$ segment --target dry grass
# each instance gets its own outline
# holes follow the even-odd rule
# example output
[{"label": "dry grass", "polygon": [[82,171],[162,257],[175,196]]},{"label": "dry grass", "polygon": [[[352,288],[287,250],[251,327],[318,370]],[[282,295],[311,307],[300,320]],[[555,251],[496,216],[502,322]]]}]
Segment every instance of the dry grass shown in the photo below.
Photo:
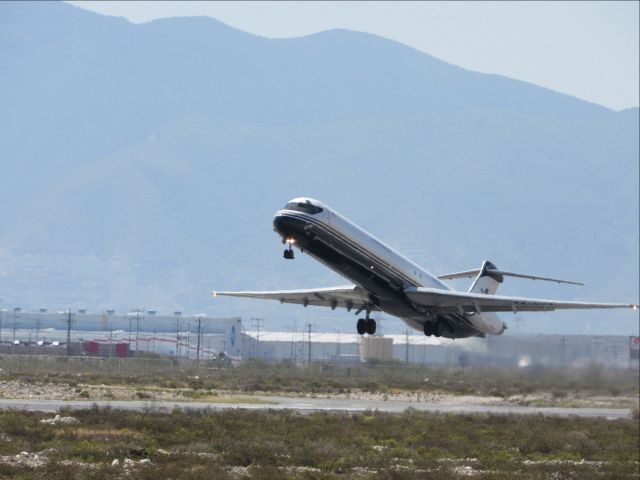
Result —
[{"label": "dry grass", "polygon": [[[80,423],[75,425],[43,425],[38,420],[51,415],[25,412],[0,412],[0,454],[13,457],[21,451],[40,452],[49,459],[48,464],[36,469],[0,462],[0,477],[48,479],[65,478],[144,478],[155,479],[228,478],[373,479],[454,478],[472,474],[477,478],[519,478],[523,479],[574,478],[637,478],[640,443],[637,418],[619,420],[503,415],[445,415],[408,411],[402,414],[369,412],[353,414],[318,413],[303,415],[288,411],[256,411],[198,412],[176,410],[170,413],[149,412],[139,413],[94,408],[86,411],[62,412],[76,417]],[[127,470],[121,466],[126,457],[134,463]],[[117,468],[110,465],[116,457],[122,463]],[[148,458],[149,464],[137,463]]]},{"label": "dry grass", "polygon": [[248,361],[235,368],[213,368],[207,364],[183,363],[177,364],[171,359],[117,359],[57,358],[53,360],[34,357],[25,357],[18,360],[14,357],[0,356],[0,366],[4,379],[17,379],[35,384],[51,383],[66,384],[75,387],[109,385],[114,399],[124,398],[133,386],[144,395],[167,389],[189,398],[211,395],[219,391],[242,393],[267,392],[282,394],[347,394],[357,391],[383,394],[440,392],[461,395],[495,396],[505,398],[520,396],[548,396],[556,402],[590,397],[627,398],[638,398],[640,378],[638,369],[605,369],[596,363],[580,369],[565,369],[536,367],[524,369],[489,367],[470,367],[463,370],[440,367],[429,367],[396,363],[361,365],[346,367],[327,364],[313,364],[309,366],[298,366],[289,362],[271,363]]},{"label": "dry grass", "polygon": [[106,427],[78,427],[80,428],[62,429],[54,430],[54,436],[65,439],[70,440],[74,439],[78,440],[82,440],[86,439],[91,440],[114,441],[119,441],[130,442],[142,439],[145,436],[140,432],[125,428],[119,429]]}]

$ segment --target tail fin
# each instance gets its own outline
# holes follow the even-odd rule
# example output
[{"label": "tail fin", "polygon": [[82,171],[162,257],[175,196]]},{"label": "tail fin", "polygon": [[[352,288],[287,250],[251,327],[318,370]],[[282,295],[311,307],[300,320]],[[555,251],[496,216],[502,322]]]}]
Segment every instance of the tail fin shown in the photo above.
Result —
[{"label": "tail fin", "polygon": [[490,261],[485,261],[480,269],[474,282],[469,290],[469,293],[477,293],[491,295],[495,294],[499,286],[503,281],[503,275],[497,271],[497,267]]},{"label": "tail fin", "polygon": [[[478,293],[488,295],[494,295],[504,279],[503,275],[498,271],[496,266],[491,261],[484,261],[468,293]],[[497,314],[492,312],[484,312],[482,315],[484,321],[498,323],[500,320]],[[507,327],[505,323],[501,321],[502,327],[500,333],[504,332]]]}]

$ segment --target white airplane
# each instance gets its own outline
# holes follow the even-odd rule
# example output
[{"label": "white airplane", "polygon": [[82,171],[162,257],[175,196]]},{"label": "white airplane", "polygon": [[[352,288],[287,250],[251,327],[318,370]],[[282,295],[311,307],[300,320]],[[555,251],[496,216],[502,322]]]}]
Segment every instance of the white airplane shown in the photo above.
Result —
[{"label": "white airplane", "polygon": [[[435,276],[321,202],[310,198],[294,198],[276,213],[273,222],[274,228],[287,246],[283,257],[287,259],[294,259],[293,245],[355,283],[339,287],[295,290],[227,292],[211,292],[214,297],[221,295],[228,296],[278,300],[282,303],[294,303],[306,306],[343,307],[358,314],[364,311],[365,317],[357,320],[357,333],[373,335],[376,330],[376,321],[369,316],[372,312],[381,311],[400,318],[411,327],[422,331],[428,336],[456,338],[502,334],[507,327],[495,312],[547,311],[558,309],[639,308],[634,304],[570,302],[494,295],[505,276],[581,285],[582,283],[503,271],[487,260],[477,269]],[[476,277],[468,292],[453,291],[443,280]]]}]

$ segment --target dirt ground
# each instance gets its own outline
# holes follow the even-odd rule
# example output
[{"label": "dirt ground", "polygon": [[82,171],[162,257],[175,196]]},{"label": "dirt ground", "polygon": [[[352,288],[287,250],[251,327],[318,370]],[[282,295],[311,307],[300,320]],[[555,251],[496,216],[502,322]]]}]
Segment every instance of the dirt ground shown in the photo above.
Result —
[{"label": "dirt ground", "polygon": [[[106,385],[50,383],[34,384],[20,380],[0,381],[0,398],[11,399],[76,400],[134,400],[167,401],[192,401],[218,403],[262,403],[261,398],[272,396],[270,392],[255,392],[251,394],[220,390],[210,390],[183,388],[166,388],[130,385]],[[639,401],[638,397],[626,396],[585,396],[569,395],[558,399],[551,394],[541,394],[518,395],[506,398],[494,396],[457,395],[441,392],[401,392],[379,393],[353,391],[347,394],[307,394],[306,397],[386,401],[400,401],[455,404],[466,405],[472,404],[477,405],[507,406],[511,405],[530,406],[583,407],[600,408],[638,408]],[[280,392],[277,396],[305,397],[305,395],[293,394],[287,395]]]}]

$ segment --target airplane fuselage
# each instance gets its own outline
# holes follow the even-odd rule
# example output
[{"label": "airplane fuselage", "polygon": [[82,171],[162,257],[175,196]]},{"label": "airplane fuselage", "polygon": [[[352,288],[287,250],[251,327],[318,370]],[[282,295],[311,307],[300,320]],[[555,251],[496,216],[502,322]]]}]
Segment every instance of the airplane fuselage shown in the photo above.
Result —
[{"label": "airplane fuselage", "polygon": [[389,314],[400,318],[413,328],[422,330],[426,321],[443,325],[442,336],[456,338],[502,333],[505,325],[494,316],[486,316],[473,312],[456,314],[439,312],[435,309],[430,310],[415,304],[404,294],[407,287],[423,287],[450,290],[449,286],[409,259],[325,205],[297,203],[293,202],[276,213],[273,222],[274,228],[284,241],[291,243],[368,292],[371,305]]},{"label": "airplane fuselage", "polygon": [[[259,291],[211,291],[214,297],[223,296],[275,300],[285,303],[354,310],[357,315],[364,311],[364,317],[357,320],[355,329],[360,334],[376,335],[376,320],[369,315],[382,311],[400,318],[409,326],[422,331],[428,336],[456,338],[502,334],[507,327],[496,313],[503,312],[537,312],[561,309],[600,309],[623,308],[638,310],[638,303],[607,303],[554,300],[512,296],[495,295],[505,276],[566,284],[583,285],[579,282],[498,269],[492,262],[485,260],[480,268],[449,273],[435,276],[321,202],[310,198],[295,198],[274,214],[273,227],[287,245],[283,253],[285,259],[294,259],[293,245],[353,282],[352,285],[306,289]],[[462,278],[475,278],[468,292],[455,291],[442,281]]]}]

